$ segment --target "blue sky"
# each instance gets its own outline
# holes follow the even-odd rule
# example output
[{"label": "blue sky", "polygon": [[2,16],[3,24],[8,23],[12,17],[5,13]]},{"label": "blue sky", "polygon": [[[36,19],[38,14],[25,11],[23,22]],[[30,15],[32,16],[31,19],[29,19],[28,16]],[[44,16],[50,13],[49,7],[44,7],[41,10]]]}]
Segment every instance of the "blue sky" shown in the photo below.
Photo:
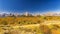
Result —
[{"label": "blue sky", "polygon": [[54,11],[58,11],[56,12],[60,11],[60,0],[0,0],[0,12],[14,12],[12,13],[17,12],[26,12],[26,11],[34,13],[34,12],[38,12],[42,13],[43,12],[47,12],[52,11],[50,12]]}]

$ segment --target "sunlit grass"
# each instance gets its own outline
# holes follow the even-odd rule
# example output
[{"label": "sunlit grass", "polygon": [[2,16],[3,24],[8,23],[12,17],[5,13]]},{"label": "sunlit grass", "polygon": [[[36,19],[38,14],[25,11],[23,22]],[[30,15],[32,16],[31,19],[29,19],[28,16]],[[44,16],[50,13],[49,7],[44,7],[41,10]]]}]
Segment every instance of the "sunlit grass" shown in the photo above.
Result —
[{"label": "sunlit grass", "polygon": [[49,34],[47,33],[52,34],[60,34],[60,17],[56,16],[50,16],[52,17],[46,16],[48,17],[42,16],[40,17],[10,17],[0,18],[0,34],[5,34],[3,33],[12,34]]}]

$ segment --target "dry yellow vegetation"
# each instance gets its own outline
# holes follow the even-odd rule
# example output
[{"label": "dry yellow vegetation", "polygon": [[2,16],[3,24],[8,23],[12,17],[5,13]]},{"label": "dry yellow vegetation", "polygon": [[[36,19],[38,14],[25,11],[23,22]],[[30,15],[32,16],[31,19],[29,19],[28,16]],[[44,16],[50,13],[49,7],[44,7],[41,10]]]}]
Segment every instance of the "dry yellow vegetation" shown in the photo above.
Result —
[{"label": "dry yellow vegetation", "polygon": [[[40,17],[0,17],[0,34],[60,34],[60,22],[57,22],[58,24],[53,24],[53,22],[52,21],[60,21],[60,16],[40,16]],[[48,22],[51,21],[51,22]],[[51,23],[51,24],[50,23]],[[50,25],[49,24],[50,24]],[[59,25],[58,25],[59,24]]]}]

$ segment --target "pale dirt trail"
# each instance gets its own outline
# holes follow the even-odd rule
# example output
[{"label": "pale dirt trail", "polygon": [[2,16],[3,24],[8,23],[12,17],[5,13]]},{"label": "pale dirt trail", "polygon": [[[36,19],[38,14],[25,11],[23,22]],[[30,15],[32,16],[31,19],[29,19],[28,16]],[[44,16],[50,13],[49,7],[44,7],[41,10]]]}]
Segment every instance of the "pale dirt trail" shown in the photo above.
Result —
[{"label": "pale dirt trail", "polygon": [[12,25],[10,26],[14,28],[25,27],[37,27],[41,25],[51,25],[55,24],[60,25],[60,21],[56,21],[55,20],[51,21],[44,21],[44,22],[40,24],[36,24],[24,25],[20,26],[18,25],[12,26]]}]

